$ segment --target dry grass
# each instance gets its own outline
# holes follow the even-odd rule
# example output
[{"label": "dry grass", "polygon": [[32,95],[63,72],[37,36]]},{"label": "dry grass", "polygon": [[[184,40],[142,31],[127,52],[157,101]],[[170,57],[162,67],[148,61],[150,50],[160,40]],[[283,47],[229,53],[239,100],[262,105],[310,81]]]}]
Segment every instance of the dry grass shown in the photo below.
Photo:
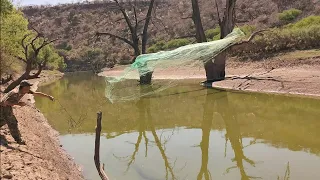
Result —
[{"label": "dry grass", "polygon": [[292,52],[288,52],[279,54],[278,58],[282,60],[291,60],[302,59],[319,58],[320,56],[320,50],[318,49],[313,49],[311,50],[300,50],[302,51],[297,50]]}]

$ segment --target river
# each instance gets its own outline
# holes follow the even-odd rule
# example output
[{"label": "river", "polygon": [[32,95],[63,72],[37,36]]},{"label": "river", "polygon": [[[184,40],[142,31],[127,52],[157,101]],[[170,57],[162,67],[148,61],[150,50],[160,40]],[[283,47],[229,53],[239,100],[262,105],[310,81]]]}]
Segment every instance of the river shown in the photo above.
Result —
[{"label": "river", "polygon": [[221,91],[202,88],[195,80],[185,81],[178,86],[172,87],[151,97],[145,97],[135,101],[120,102],[112,104],[105,97],[106,84],[104,78],[96,76],[90,73],[74,73],[66,75],[60,80],[46,86],[40,87],[40,91],[53,95],[56,99],[55,103],[50,103],[45,99],[36,98],[36,105],[44,114],[53,128],[60,132],[60,140],[63,147],[75,160],[82,168],[86,179],[95,180],[99,179],[93,159],[96,114],[100,109],[103,114],[102,125],[101,150],[101,162],[105,164],[106,171],[112,180],[129,180],[199,179],[220,179],[227,180],[259,178],[266,179],[304,179],[313,180],[320,179],[319,167],[320,166],[320,100],[316,99],[266,94]]}]

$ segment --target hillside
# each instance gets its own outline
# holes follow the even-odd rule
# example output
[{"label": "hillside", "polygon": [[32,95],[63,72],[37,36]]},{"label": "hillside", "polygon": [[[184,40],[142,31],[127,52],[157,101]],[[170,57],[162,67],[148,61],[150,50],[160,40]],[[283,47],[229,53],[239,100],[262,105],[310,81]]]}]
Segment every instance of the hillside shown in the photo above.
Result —
[{"label": "hillside", "polygon": [[[98,31],[103,32],[109,32],[127,38],[129,38],[128,29],[122,16],[115,3],[111,2],[97,2],[93,3],[88,3],[68,4],[56,6],[43,6],[23,7],[22,10],[33,26],[48,36],[53,38],[60,37],[59,41],[55,42],[56,47],[60,49],[60,54],[64,56],[65,60],[68,65],[67,71],[84,70],[106,66],[111,66],[116,63],[124,64],[129,62],[132,58],[133,54],[132,49],[126,44],[116,39],[104,37],[95,43],[94,33]],[[237,16],[237,26],[248,25],[253,26],[258,29],[262,28],[279,26],[281,23],[277,15],[284,10],[293,8],[303,11],[295,21],[311,15],[320,15],[320,0],[257,0],[253,2],[248,0],[238,0],[236,12]],[[191,4],[191,0],[176,0],[166,1],[157,1],[149,28],[148,47],[160,41],[166,42],[172,39],[189,36],[194,34],[194,25],[190,17],[192,13]],[[200,0],[200,7],[204,28],[207,30],[217,27],[217,12],[214,1]],[[148,1],[139,1],[136,5],[138,19],[141,24],[141,32],[143,23],[148,7]],[[133,17],[133,13],[130,3],[123,3],[130,17]],[[224,0],[218,0],[220,14],[222,14],[224,5]],[[194,38],[189,38],[189,42],[194,42]]]}]

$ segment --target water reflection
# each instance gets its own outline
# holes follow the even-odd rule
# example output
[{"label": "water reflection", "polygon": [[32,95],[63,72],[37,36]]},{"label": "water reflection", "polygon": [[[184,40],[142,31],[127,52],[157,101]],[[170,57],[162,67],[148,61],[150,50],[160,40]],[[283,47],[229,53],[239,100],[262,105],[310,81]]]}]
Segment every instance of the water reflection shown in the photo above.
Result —
[{"label": "water reflection", "polygon": [[[208,89],[203,89],[198,86],[187,84],[183,86],[175,87],[156,95],[142,98],[138,101],[110,104],[105,101],[103,80],[96,77],[82,77],[81,81],[74,77],[66,78],[49,86],[44,87],[40,90],[55,95],[67,109],[72,116],[76,117],[82,114],[86,115],[81,126],[76,129],[71,129],[73,135],[68,135],[68,117],[57,104],[49,107],[39,99],[37,106],[43,111],[52,125],[64,135],[61,139],[64,146],[77,162],[85,165],[85,172],[87,179],[97,179],[92,158],[93,136],[86,134],[94,132],[95,112],[102,108],[103,112],[103,132],[107,136],[101,140],[102,161],[107,165],[108,172],[116,179],[203,179],[207,180],[212,179],[286,179],[290,178],[303,179],[320,179],[317,169],[320,165],[320,134],[319,130],[320,126],[320,100],[297,98],[282,96],[240,93],[233,93]],[[150,91],[149,86],[142,86],[139,91]]]},{"label": "water reflection", "polygon": [[[128,171],[131,165],[134,161],[136,155],[139,150],[140,145],[142,138],[144,138],[145,146],[145,157],[149,156],[148,155],[148,144],[149,142],[154,143],[157,147],[162,158],[164,162],[165,172],[165,179],[168,180],[169,178],[173,180],[176,179],[173,169],[174,166],[169,161],[165,151],[166,145],[166,144],[170,139],[170,137],[169,137],[162,139],[162,134],[159,139],[159,137],[156,131],[156,128],[153,122],[153,118],[151,113],[150,104],[150,98],[141,98],[136,104],[137,108],[139,112],[138,125],[139,135],[135,144],[135,149],[130,158],[126,172]],[[150,86],[141,86],[140,89],[141,93],[145,93],[146,91],[150,92],[153,88]],[[141,178],[148,179],[150,179],[142,170],[138,169],[136,169],[137,173],[139,174]],[[146,131],[150,131],[153,137],[153,141],[149,140],[146,135]],[[173,136],[173,131],[172,134]]]},{"label": "water reflection", "polygon": [[[229,105],[228,98],[228,93],[224,93],[221,98],[217,98],[216,100],[217,106],[217,113],[219,113],[223,120],[224,120],[226,132],[225,137],[227,142],[229,140],[231,145],[234,152],[234,158],[231,160],[236,163],[236,166],[233,166],[226,169],[226,173],[235,168],[238,168],[241,175],[241,179],[244,180],[248,180],[252,178],[255,179],[260,177],[249,176],[245,171],[244,165],[243,163],[244,161],[248,163],[252,166],[255,167],[255,162],[244,155],[243,149],[242,138],[240,127],[240,124],[238,123],[237,114],[237,109],[230,104]],[[231,110],[237,115],[232,115],[229,111]]]}]

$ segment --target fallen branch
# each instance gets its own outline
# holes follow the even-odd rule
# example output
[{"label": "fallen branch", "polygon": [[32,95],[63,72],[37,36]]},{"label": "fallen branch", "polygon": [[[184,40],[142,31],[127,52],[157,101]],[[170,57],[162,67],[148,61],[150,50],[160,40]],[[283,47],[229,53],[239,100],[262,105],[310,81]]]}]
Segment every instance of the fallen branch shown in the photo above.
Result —
[{"label": "fallen branch", "polygon": [[102,112],[98,112],[97,115],[97,125],[95,129],[96,131],[95,143],[94,158],[95,165],[100,176],[102,180],[109,180],[109,179],[104,171],[104,163],[102,166],[100,163],[100,140],[101,126]]}]

